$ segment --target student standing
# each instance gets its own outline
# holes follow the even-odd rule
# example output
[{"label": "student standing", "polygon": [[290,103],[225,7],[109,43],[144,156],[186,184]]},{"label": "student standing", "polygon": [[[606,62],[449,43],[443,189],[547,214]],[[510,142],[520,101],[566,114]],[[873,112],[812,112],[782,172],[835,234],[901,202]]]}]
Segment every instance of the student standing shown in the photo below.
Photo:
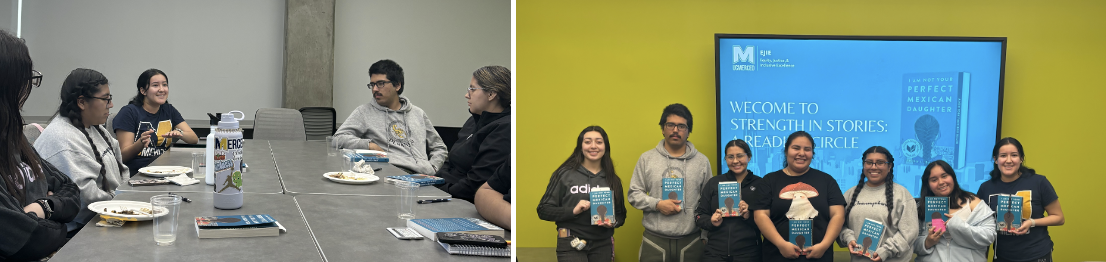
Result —
[{"label": "student standing", "polygon": [[[903,186],[894,182],[894,157],[885,147],[873,146],[863,152],[862,157],[863,165],[861,177],[857,185],[846,191],[845,195],[847,204],[845,213],[846,221],[840,236],[840,242],[847,243],[854,262],[873,261],[907,262],[913,257],[913,243],[919,229],[916,203],[911,193]],[[856,242],[866,218],[884,224],[884,229],[878,243],[871,243],[878,246],[875,253],[870,254]]]},{"label": "student standing", "polygon": [[[746,168],[752,157],[749,146],[745,141],[738,139],[728,142],[725,146],[725,160],[729,168],[728,172],[711,178],[703,189],[696,211],[696,224],[708,233],[708,237],[702,260],[707,262],[761,261],[761,236],[760,231],[748,210],[748,204],[746,200],[752,200],[754,183],[761,179]],[[720,203],[718,185],[722,182],[740,182],[740,200],[736,203]],[[722,217],[727,212],[734,216]]]},{"label": "student standing", "polygon": [[[1029,198],[1023,206],[1022,213],[1022,222],[1020,227],[1006,232],[999,231],[994,247],[995,253],[995,261],[1052,261],[1053,242],[1049,234],[1049,227],[1064,225],[1064,216],[1056,191],[1046,177],[1027,167],[1023,163],[1026,155],[1021,143],[1016,138],[1008,137],[998,141],[993,150],[994,169],[990,173],[990,180],[981,184],[977,196],[988,202],[991,194],[1014,194]],[[987,202],[992,207],[997,203]]]}]

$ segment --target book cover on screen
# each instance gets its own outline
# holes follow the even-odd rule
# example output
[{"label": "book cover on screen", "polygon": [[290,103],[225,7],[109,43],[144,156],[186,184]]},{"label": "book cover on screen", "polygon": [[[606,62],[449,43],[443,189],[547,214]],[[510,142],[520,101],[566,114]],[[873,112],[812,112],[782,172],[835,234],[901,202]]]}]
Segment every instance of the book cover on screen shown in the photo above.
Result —
[{"label": "book cover on screen", "polygon": [[436,176],[421,174],[408,174],[410,175],[394,176],[387,176],[387,182],[391,183],[395,183],[397,181],[415,182],[421,186],[427,186],[441,184],[445,183],[444,179]]},{"label": "book cover on screen", "polygon": [[437,241],[436,233],[441,232],[461,232],[475,234],[493,235],[505,237],[505,230],[484,220],[477,218],[434,218],[430,219],[408,219],[407,226],[424,236],[432,240]]},{"label": "book cover on screen", "polygon": [[971,73],[963,72],[946,72],[944,73],[909,73],[903,75],[900,142],[902,154],[906,164],[923,166],[938,159],[945,160],[955,169],[963,168],[967,161],[967,128],[969,119],[968,112]]},{"label": "book cover on screen", "polygon": [[796,219],[792,220],[789,220],[789,241],[797,246],[802,249],[812,246],[812,220],[805,220]]},{"label": "book cover on screen", "polygon": [[949,213],[949,197],[925,197],[925,212],[923,218],[924,224],[925,226],[921,229],[925,232],[928,232],[929,228],[936,228],[941,230],[945,230],[945,223],[948,219],[945,214]]},{"label": "book cover on screen", "polygon": [[607,187],[598,187],[590,189],[589,193],[589,198],[591,214],[591,225],[598,225],[600,221],[606,224],[611,224],[615,222],[613,200],[613,192]]},{"label": "book cover on screen", "polygon": [[1001,235],[1017,235],[1012,232],[1016,229],[1021,227],[1022,221],[1022,215],[1023,199],[1021,196],[1005,194],[994,194],[989,197],[989,202],[992,207],[995,211],[997,233]]},{"label": "book cover on screen", "polygon": [[727,182],[720,182],[718,185],[719,207],[722,211],[724,217],[735,217],[740,216],[739,212],[739,204],[741,200],[740,194],[741,188],[741,183],[734,181],[729,181]]},{"label": "book cover on screen", "polygon": [[871,257],[877,250],[884,228],[883,224],[874,220],[866,219],[863,224],[855,243],[861,248],[857,251],[863,252],[865,256]]},{"label": "book cover on screen", "polygon": [[677,206],[684,207],[682,201],[684,200],[683,193],[683,178],[662,178],[662,191],[661,200],[678,200],[682,202]]},{"label": "book cover on screen", "polygon": [[252,215],[212,216],[202,217],[195,217],[195,224],[197,232],[199,238],[220,238],[243,237],[270,236],[279,236],[279,233],[287,231],[273,218],[267,214],[255,214]]}]

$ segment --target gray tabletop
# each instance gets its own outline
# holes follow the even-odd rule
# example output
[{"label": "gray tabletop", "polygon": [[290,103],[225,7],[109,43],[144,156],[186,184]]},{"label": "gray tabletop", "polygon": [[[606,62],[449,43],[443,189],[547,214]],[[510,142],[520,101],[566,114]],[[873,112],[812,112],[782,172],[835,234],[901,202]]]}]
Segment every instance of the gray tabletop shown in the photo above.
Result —
[{"label": "gray tabletop", "polygon": [[[245,140],[243,156],[249,167],[249,171],[243,174],[243,188],[245,192],[256,193],[280,193],[284,192],[269,145],[269,141],[263,140],[250,140]],[[166,151],[153,162],[149,166],[179,166],[192,167],[192,152],[204,153],[205,148],[194,148],[174,147]],[[200,183],[187,186],[169,185],[131,187],[129,183],[124,182],[116,189],[123,191],[185,192],[212,192],[213,188],[202,181]],[[152,178],[142,174],[138,174],[130,179],[147,179]]]},{"label": "gray tabletop", "polygon": [[[435,241],[428,240],[399,240],[386,231],[386,227],[406,227],[406,221],[397,217],[397,196],[354,196],[296,195],[295,198],[315,236],[325,259],[329,261],[478,261],[499,260],[508,261],[508,258],[450,255]],[[437,203],[416,205],[416,218],[480,217],[473,205],[465,201],[452,201]],[[510,232],[506,232],[509,239]]]},{"label": "gray tabletop", "polygon": [[[256,261],[323,261],[310,230],[308,229],[293,197],[281,194],[245,193],[243,207],[236,210],[220,210],[213,207],[211,192],[179,193],[194,202],[181,204],[178,220],[178,233],[176,241],[172,246],[155,246],[152,235],[153,221],[129,222],[119,229],[94,226],[101,219],[96,217],[60,250],[50,261],[226,261],[233,260]],[[244,214],[269,214],[279,221],[288,231],[277,237],[261,237],[214,239],[198,239],[194,224],[194,216],[239,215]],[[132,191],[119,193],[115,199],[148,202],[151,196],[162,193]]]},{"label": "gray tabletop", "polygon": [[[375,183],[360,185],[341,184],[333,182],[323,177],[323,173],[341,170],[343,160],[342,156],[327,156],[327,145],[325,141],[282,141],[272,140],[270,145],[281,178],[288,193],[301,194],[355,195],[372,196],[394,196],[399,193],[392,185],[385,182],[386,176],[406,175],[407,173],[388,163],[369,163],[375,168],[383,168],[375,173],[381,180]],[[449,194],[434,187],[427,186],[419,189],[419,196],[432,197],[449,197]]]}]

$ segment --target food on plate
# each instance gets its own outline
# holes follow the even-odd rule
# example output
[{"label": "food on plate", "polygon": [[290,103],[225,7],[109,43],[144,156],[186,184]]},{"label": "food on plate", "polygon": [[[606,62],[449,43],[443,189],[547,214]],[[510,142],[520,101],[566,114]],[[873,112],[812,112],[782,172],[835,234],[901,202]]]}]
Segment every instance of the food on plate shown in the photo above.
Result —
[{"label": "food on plate", "polygon": [[355,173],[340,172],[335,174],[330,174],[329,177],[337,179],[352,180],[366,180],[370,179],[368,177],[360,176],[355,175]]}]

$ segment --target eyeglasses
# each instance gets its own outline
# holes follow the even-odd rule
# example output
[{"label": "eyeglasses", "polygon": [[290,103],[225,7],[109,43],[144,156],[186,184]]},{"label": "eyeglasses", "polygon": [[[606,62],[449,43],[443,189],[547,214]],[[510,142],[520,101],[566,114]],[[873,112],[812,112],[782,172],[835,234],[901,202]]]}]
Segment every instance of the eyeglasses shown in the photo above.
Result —
[{"label": "eyeglasses", "polygon": [[111,103],[113,99],[113,97],[112,95],[108,95],[106,98],[98,97],[91,97],[89,98],[96,99],[97,99],[105,101],[109,103]]},{"label": "eyeglasses", "polygon": [[729,154],[725,156],[725,159],[730,160],[734,160],[744,158],[748,155],[743,153],[739,153],[737,154]]},{"label": "eyeglasses", "polygon": [[886,166],[888,163],[887,161],[873,161],[869,160],[863,162],[865,166],[869,166],[882,167]]},{"label": "eyeglasses", "polygon": [[471,93],[475,90],[486,90],[486,88],[480,88],[468,87],[467,89],[469,93]]},{"label": "eyeglasses", "polygon": [[669,122],[668,122],[663,126],[667,129],[675,129],[675,131],[689,130],[688,129],[688,125],[684,124],[677,124]]},{"label": "eyeglasses", "polygon": [[31,84],[34,87],[40,87],[43,76],[40,72],[36,70],[32,70],[32,77],[30,78]]},{"label": "eyeglasses", "polygon": [[377,87],[383,87],[384,84],[389,84],[389,83],[393,84],[396,82],[392,81],[379,81],[375,82],[371,82],[366,86],[371,89]]}]

